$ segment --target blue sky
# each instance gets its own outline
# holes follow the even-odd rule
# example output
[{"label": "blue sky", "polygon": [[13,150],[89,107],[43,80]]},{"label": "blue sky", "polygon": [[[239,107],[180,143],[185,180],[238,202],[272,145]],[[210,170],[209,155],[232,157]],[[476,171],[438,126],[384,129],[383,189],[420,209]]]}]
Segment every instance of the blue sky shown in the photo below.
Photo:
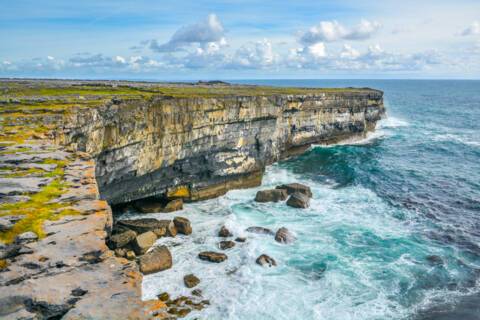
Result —
[{"label": "blue sky", "polygon": [[411,0],[355,1],[351,0],[323,1],[241,0],[151,1],[110,1],[0,0],[0,77],[55,77],[78,78],[165,79],[317,78],[480,78],[480,0]]}]

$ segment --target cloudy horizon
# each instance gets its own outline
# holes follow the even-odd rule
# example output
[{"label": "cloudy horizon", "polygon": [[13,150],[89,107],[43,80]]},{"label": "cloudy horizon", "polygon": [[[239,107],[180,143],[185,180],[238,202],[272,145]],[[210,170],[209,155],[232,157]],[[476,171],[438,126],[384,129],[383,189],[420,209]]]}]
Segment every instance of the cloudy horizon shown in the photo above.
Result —
[{"label": "cloudy horizon", "polygon": [[109,1],[95,2],[90,0],[68,5],[59,1],[46,1],[40,6],[31,0],[2,4],[0,38],[2,45],[0,56],[0,77],[92,78],[173,80],[178,79],[343,78],[377,78],[480,79],[480,2],[471,0],[447,1],[385,1],[379,4],[374,1],[322,1],[318,3],[303,0],[287,3],[243,1],[187,1],[180,3],[172,1],[156,2],[144,0],[133,4],[123,1]]}]

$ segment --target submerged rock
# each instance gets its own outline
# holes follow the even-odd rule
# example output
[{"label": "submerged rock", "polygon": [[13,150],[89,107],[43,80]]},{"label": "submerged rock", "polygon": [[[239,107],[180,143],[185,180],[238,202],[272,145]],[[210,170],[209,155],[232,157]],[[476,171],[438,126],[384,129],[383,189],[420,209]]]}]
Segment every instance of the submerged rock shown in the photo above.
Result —
[{"label": "submerged rock", "polygon": [[430,255],[426,257],[426,260],[432,265],[443,265],[444,263],[443,259],[440,256],[436,255]]},{"label": "submerged rock", "polygon": [[246,238],[244,237],[238,237],[234,240],[237,242],[238,242],[242,243],[246,241]]},{"label": "submerged rock", "polygon": [[263,254],[256,259],[256,263],[262,266],[268,266],[270,267],[275,266],[277,265],[275,260],[267,255]]},{"label": "submerged rock", "polygon": [[253,227],[249,227],[245,230],[248,232],[260,234],[273,235],[274,235],[274,232],[271,230],[267,228],[256,226],[251,226]]},{"label": "submerged rock", "polygon": [[218,236],[221,237],[230,237],[234,235],[224,226],[223,225],[219,231]]},{"label": "submerged rock", "polygon": [[291,183],[289,184],[284,184],[276,187],[276,189],[283,189],[287,191],[288,195],[291,195],[295,193],[300,193],[305,195],[310,198],[312,197],[312,193],[310,187],[307,186],[299,183]]},{"label": "submerged rock", "polygon": [[255,199],[256,202],[277,202],[286,200],[288,196],[287,190],[283,189],[272,189],[268,190],[262,190],[257,192]]},{"label": "submerged rock", "polygon": [[208,261],[210,262],[219,263],[224,261],[228,258],[226,254],[209,251],[206,251],[204,252],[199,253],[198,257],[202,260]]},{"label": "submerged rock", "polygon": [[200,279],[194,275],[193,274],[189,274],[185,276],[184,277],[184,283],[187,288],[192,288],[196,286],[200,283]]},{"label": "submerged rock", "polygon": [[219,244],[219,248],[222,250],[224,250],[232,248],[235,246],[235,242],[231,241],[221,241]]},{"label": "submerged rock", "polygon": [[297,193],[292,194],[288,200],[287,200],[286,204],[291,207],[298,208],[308,208],[309,206],[309,198],[305,195],[301,193],[295,192]]},{"label": "submerged rock", "polygon": [[135,239],[133,243],[134,250],[137,255],[141,255],[147,252],[150,247],[152,247],[155,242],[157,238],[154,232],[150,231],[147,232],[139,235],[135,238]]},{"label": "submerged rock", "polygon": [[189,235],[192,233],[192,229],[190,221],[186,218],[182,217],[175,217],[173,220],[173,222],[175,226],[178,233],[182,234]]},{"label": "submerged rock", "polygon": [[275,239],[276,241],[281,243],[288,244],[293,243],[296,239],[295,237],[287,228],[283,227],[279,229],[278,229],[275,235]]},{"label": "submerged rock", "polygon": [[166,246],[160,246],[154,248],[149,252],[142,256],[139,260],[140,271],[144,274],[149,274],[161,271],[168,269],[172,267],[172,257],[170,252]]}]

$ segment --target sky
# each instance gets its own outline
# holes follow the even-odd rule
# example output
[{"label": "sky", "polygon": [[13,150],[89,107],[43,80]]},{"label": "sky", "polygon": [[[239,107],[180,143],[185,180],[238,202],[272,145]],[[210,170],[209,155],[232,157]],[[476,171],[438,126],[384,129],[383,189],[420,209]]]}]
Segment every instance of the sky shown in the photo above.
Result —
[{"label": "sky", "polygon": [[480,79],[480,0],[291,0],[174,0],[103,0],[62,1],[58,0],[0,0],[0,77],[82,78],[95,79],[180,80],[243,79],[324,79],[333,78]]}]

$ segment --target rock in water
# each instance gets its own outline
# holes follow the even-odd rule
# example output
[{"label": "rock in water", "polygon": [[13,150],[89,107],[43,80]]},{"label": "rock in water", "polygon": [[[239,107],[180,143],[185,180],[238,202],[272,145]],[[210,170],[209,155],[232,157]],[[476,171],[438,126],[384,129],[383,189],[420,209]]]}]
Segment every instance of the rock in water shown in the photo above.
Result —
[{"label": "rock in water", "polygon": [[192,233],[192,229],[190,221],[186,218],[182,217],[175,217],[173,220],[175,226],[177,231],[181,234],[189,235]]},{"label": "rock in water", "polygon": [[277,265],[275,260],[267,255],[263,254],[256,259],[256,263],[262,266],[268,266],[270,267],[275,266]]},{"label": "rock in water", "polygon": [[200,279],[196,277],[196,276],[192,274],[187,274],[189,275],[184,276],[184,283],[187,288],[192,288],[196,286],[200,283]]},{"label": "rock in water", "polygon": [[286,200],[288,196],[287,190],[283,189],[272,189],[268,190],[262,190],[257,192],[255,199],[256,202],[277,202]]},{"label": "rock in water", "polygon": [[246,241],[246,238],[244,237],[238,237],[234,240],[237,242],[238,242],[242,243]]},{"label": "rock in water", "polygon": [[224,261],[228,258],[226,254],[209,251],[206,251],[204,252],[199,253],[198,257],[202,260],[208,261],[210,262],[219,263]]},{"label": "rock in water", "polygon": [[218,236],[221,237],[230,237],[234,235],[224,226],[223,225],[219,231]]},{"label": "rock in water", "polygon": [[118,234],[116,234],[111,236],[108,242],[110,248],[113,249],[122,248],[126,246],[136,238],[137,234],[132,230],[128,230],[122,233]]},{"label": "rock in water", "polygon": [[259,234],[274,235],[274,232],[271,230],[267,228],[255,226],[254,226],[246,229],[247,232],[255,233]]},{"label": "rock in water", "polygon": [[296,239],[295,237],[287,228],[283,227],[279,229],[278,229],[275,235],[275,240],[278,242],[288,244],[293,243]]},{"label": "rock in water", "polygon": [[235,246],[235,242],[231,241],[222,241],[219,243],[219,247],[222,251],[223,250],[229,249]]},{"label": "rock in water", "polygon": [[144,274],[149,274],[161,271],[168,269],[172,267],[172,257],[170,252],[166,246],[160,246],[155,248],[146,254],[140,257],[139,261],[140,271]]},{"label": "rock in water", "polygon": [[303,194],[310,198],[312,197],[312,193],[310,187],[307,186],[302,184],[296,183],[289,183],[291,184],[287,184],[281,185],[276,187],[276,189],[282,189],[286,190],[289,195],[291,195],[298,192]]},{"label": "rock in water", "polygon": [[162,212],[171,212],[181,210],[183,209],[183,200],[179,199],[175,199],[168,202],[162,210]]},{"label": "rock in water", "polygon": [[157,238],[154,232],[150,231],[146,232],[137,236],[133,243],[135,254],[140,255],[146,253],[150,247],[154,244]]},{"label": "rock in water", "polygon": [[297,192],[293,194],[292,194],[286,203],[287,205],[296,208],[308,208],[309,206],[309,198],[305,195],[301,193]]}]

